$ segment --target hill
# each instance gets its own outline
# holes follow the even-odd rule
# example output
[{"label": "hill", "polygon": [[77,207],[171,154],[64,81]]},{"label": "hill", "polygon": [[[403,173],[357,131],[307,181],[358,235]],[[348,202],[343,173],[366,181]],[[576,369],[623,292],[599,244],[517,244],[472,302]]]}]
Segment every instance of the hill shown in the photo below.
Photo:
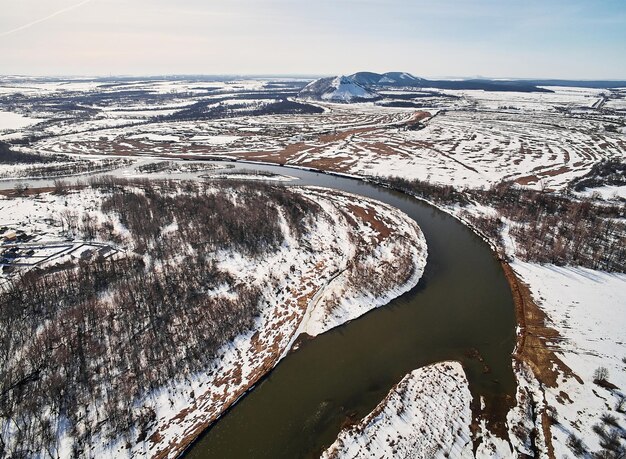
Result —
[{"label": "hill", "polygon": [[369,101],[377,99],[380,97],[376,92],[368,89],[350,77],[342,76],[323,78],[314,81],[302,89],[299,94],[300,97],[334,102],[348,102]]}]

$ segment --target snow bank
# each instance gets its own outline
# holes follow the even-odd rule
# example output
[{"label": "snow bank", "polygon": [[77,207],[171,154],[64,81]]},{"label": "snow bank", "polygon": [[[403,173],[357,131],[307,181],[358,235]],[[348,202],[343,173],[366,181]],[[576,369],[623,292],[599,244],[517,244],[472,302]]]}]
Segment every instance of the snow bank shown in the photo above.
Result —
[{"label": "snow bank", "polygon": [[411,457],[424,459],[453,457],[460,458],[473,458],[469,425],[473,417],[470,408],[471,396],[462,366],[456,362],[442,362],[415,370],[401,380],[375,409],[359,423],[343,430],[331,447],[323,453],[322,458],[327,459],[335,458],[340,459],[373,457],[382,458]]},{"label": "snow bank", "polygon": [[[345,261],[337,275],[332,278],[318,297],[313,301],[301,326],[301,331],[311,336],[315,336],[356,318],[375,308],[385,305],[395,298],[407,292],[416,285],[423,274],[427,258],[427,248],[425,238],[416,222],[410,219],[396,209],[386,204],[359,198],[355,196],[332,192],[332,204],[342,209],[351,209],[350,218],[359,225],[356,229],[357,233],[375,240],[371,246],[376,247],[375,251],[344,257]],[[395,266],[400,259],[411,259],[412,271],[408,278],[398,283],[394,283],[382,292],[373,292],[365,286],[356,284],[353,280],[356,274],[352,260],[365,257],[365,263],[382,275],[382,271],[376,270],[377,265]],[[378,222],[392,231],[388,237],[376,240],[380,233],[367,222],[354,215],[356,204],[368,215],[375,216],[374,223]],[[318,190],[319,201],[328,213],[333,211],[324,201],[328,199],[328,193]],[[351,251],[358,249],[358,245],[346,248],[344,255],[351,255]],[[402,240],[412,241],[412,244],[402,244]]]}]

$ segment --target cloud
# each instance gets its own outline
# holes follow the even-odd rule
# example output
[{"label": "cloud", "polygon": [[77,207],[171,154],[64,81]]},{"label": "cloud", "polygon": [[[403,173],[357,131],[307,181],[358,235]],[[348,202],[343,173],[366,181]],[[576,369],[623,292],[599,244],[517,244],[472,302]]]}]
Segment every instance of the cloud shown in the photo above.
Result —
[{"label": "cloud", "polygon": [[5,32],[0,32],[0,37],[4,37],[23,30],[31,27],[38,24],[51,19],[57,16],[75,9],[80,7],[94,0],[83,0],[83,1],[74,5],[64,8],[53,13],[47,16],[28,23],[21,26]]}]

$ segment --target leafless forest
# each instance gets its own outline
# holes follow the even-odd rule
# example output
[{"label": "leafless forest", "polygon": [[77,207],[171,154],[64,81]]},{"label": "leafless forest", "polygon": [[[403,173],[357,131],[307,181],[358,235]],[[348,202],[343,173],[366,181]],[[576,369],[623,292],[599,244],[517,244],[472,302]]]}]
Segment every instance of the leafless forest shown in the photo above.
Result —
[{"label": "leafless forest", "polygon": [[[17,457],[28,457],[42,450],[55,457],[58,433],[68,426],[76,440],[73,455],[78,458],[95,435],[114,437],[124,435],[129,442],[139,441],[156,414],[151,409],[136,405],[147,393],[207,366],[222,345],[250,327],[263,301],[260,289],[236,283],[232,276],[216,267],[215,252],[228,249],[254,259],[276,249],[285,239],[285,222],[292,236],[303,240],[319,207],[286,188],[223,181],[209,189],[200,184],[179,185],[172,183],[129,183],[108,179],[93,185],[103,192],[100,215],[77,215],[68,210],[62,218],[65,231],[113,242],[127,248],[126,255],[28,271],[9,285],[0,293],[0,350],[0,420],[0,457],[10,443],[21,447]],[[115,230],[115,221],[128,230],[123,237]],[[228,290],[228,295],[213,294],[218,288]]]},{"label": "leafless forest", "polygon": [[516,244],[517,256],[526,261],[562,265],[574,265],[612,272],[626,272],[626,226],[623,221],[626,210],[622,203],[612,204],[574,196],[569,193],[551,193],[517,187],[510,183],[504,182],[485,190],[469,189],[459,191],[450,186],[443,186],[397,178],[384,181],[390,186],[444,205],[458,205],[465,207],[474,202],[492,207],[497,211],[498,216],[475,215],[468,211],[462,212],[463,216],[492,240],[502,244],[501,235],[505,219],[511,223],[509,231]]}]

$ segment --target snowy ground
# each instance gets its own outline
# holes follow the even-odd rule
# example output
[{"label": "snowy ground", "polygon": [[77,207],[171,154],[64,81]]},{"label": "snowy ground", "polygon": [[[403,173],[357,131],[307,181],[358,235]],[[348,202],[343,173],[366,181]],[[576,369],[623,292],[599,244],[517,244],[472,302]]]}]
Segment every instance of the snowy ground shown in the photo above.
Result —
[{"label": "snowy ground", "polygon": [[37,123],[40,120],[31,119],[25,116],[12,112],[0,111],[0,132],[4,131],[15,130]]},{"label": "snowy ground", "polygon": [[[556,330],[561,337],[559,341],[551,344],[559,357],[572,371],[572,375],[560,374],[557,387],[543,387],[547,404],[555,408],[558,415],[558,422],[550,427],[555,456],[560,458],[573,453],[567,445],[568,435],[573,434],[583,440],[590,452],[599,452],[599,437],[592,430],[593,424],[601,424],[600,416],[606,413],[616,416],[622,426],[626,426],[626,413],[616,411],[617,398],[626,392],[626,275],[605,273],[582,268],[545,266],[517,261],[512,266],[518,276],[530,286],[535,301],[548,316],[550,326]],[[599,367],[606,367],[609,373],[608,381],[617,387],[612,389],[594,384],[594,371]]]},{"label": "snowy ground", "polygon": [[[426,259],[425,239],[416,223],[398,210],[378,202],[352,195],[318,188],[297,188],[298,192],[322,205],[323,215],[318,219],[308,245],[302,247],[290,236],[278,251],[258,262],[231,252],[216,253],[218,268],[229,272],[243,283],[263,288],[264,306],[252,329],[221,349],[211,368],[202,373],[185,375],[152,393],[136,406],[152,406],[156,413],[156,421],[147,433],[147,440],[135,443],[127,450],[126,440],[112,441],[107,438],[96,438],[89,454],[96,457],[133,457],[176,456],[201,432],[284,356],[300,333],[318,334],[358,316],[413,287],[422,275]],[[0,224],[37,234],[39,241],[60,239],[63,235],[60,218],[64,210],[89,213],[99,219],[104,218],[98,211],[101,197],[93,189],[71,191],[65,195],[46,193],[31,197],[0,198]],[[60,457],[69,457],[72,443],[68,432],[60,432]],[[366,270],[375,266],[382,267],[378,272],[383,282],[370,282],[365,278]],[[124,229],[116,223],[116,231],[123,233]]]},{"label": "snowy ground", "polygon": [[[161,105],[154,103],[145,107],[139,103],[132,108],[153,115],[140,122],[124,117],[120,107],[97,106],[98,113],[86,119],[53,121],[37,128],[55,135],[35,143],[39,151],[80,153],[227,156],[325,169],[366,176],[399,176],[458,186],[480,187],[506,180],[536,188],[561,189],[571,180],[588,172],[592,165],[604,158],[621,157],[626,146],[626,121],[620,104],[626,96],[623,91],[552,87],[553,93],[529,93],[474,91],[439,91],[432,97],[419,97],[423,108],[401,108],[383,107],[369,103],[350,104],[314,103],[324,108],[325,113],[228,117],[223,119],[165,121],[158,117]],[[220,89],[201,100],[213,107],[212,100],[220,100],[219,104],[236,107],[241,102],[267,104],[269,99],[240,99],[236,97],[242,91],[249,91],[249,85],[215,83]],[[165,106],[170,110],[182,103],[183,83]],[[419,129],[407,129],[417,112],[423,124]],[[153,96],[159,93],[155,87],[144,85],[143,89]],[[257,82],[257,91],[269,91]]]},{"label": "snowy ground", "polygon": [[382,458],[410,457],[418,459],[473,458],[471,436],[469,427],[472,417],[470,408],[471,396],[462,366],[456,362],[442,362],[415,370],[402,379],[376,408],[360,422],[341,431],[337,439],[322,455],[323,459],[341,459],[375,457]]},{"label": "snowy ground", "polygon": [[589,188],[576,194],[587,197],[599,196],[605,200],[612,200],[612,201],[621,199],[626,201],[626,185],[619,186],[613,185],[605,185],[605,186],[593,188]]},{"label": "snowy ground", "polygon": [[[369,104],[340,105],[320,103],[324,114],[245,116],[214,120],[161,121],[154,116],[167,115],[206,98],[206,105],[219,103],[236,106],[238,92],[267,91],[264,82],[159,82],[128,83],[128,88],[146,91],[149,100],[123,104],[113,102],[91,107],[97,113],[68,121],[66,115],[35,109],[29,122],[44,120],[36,130],[50,136],[32,143],[33,150],[61,153],[140,155],[216,155],[310,167],[364,176],[399,176],[461,187],[482,187],[507,179],[532,188],[561,189],[601,159],[624,156],[626,148],[626,91],[552,87],[553,93],[496,93],[481,91],[440,91],[431,97],[421,98],[422,108],[386,108]],[[532,397],[510,414],[510,427],[520,422],[536,432],[541,457],[547,457],[546,440],[552,440],[555,457],[572,456],[566,440],[571,433],[583,439],[588,451],[598,451],[598,436],[590,430],[604,412],[610,412],[624,426],[626,418],[615,410],[616,397],[626,390],[624,357],[625,277],[577,268],[561,268],[516,262],[512,266],[521,279],[528,283],[534,298],[562,339],[550,344],[572,373],[560,376],[557,387],[543,387],[526,368],[517,368],[520,392]],[[271,267],[287,268],[294,259],[306,267],[293,278],[285,271],[280,274],[307,287],[297,294],[307,306],[298,305],[297,296],[276,296],[274,308],[265,312],[258,325],[265,335],[240,337],[237,348],[249,350],[260,342],[273,349],[250,360],[239,373],[228,373],[243,356],[234,348],[224,349],[224,359],[214,371],[225,371],[240,384],[232,387],[235,394],[245,390],[245,383],[273,366],[300,331],[314,335],[365,312],[359,306],[367,296],[345,288],[350,272],[345,270],[346,254],[356,253],[357,245],[345,242],[349,226],[344,220],[333,240],[316,240],[317,247],[327,247],[327,253],[317,253],[321,264],[299,258],[287,249],[256,272],[247,281],[260,283]],[[162,428],[154,438],[159,445],[171,441],[174,452],[179,438],[194,434],[194,427],[205,424],[235,399],[210,392],[207,376],[195,375],[154,396],[155,404],[172,407],[158,413]],[[104,85],[80,81],[68,82],[6,81],[0,83],[0,96],[20,93],[36,96],[111,90]],[[339,196],[332,198],[317,190],[308,190],[331,213],[331,209],[357,203],[361,220],[373,208],[398,229],[403,218],[391,209],[353,201],[354,197]],[[542,439],[542,423],[528,417],[549,407],[556,409],[559,423],[548,426],[550,438]],[[612,391],[594,384],[592,373],[600,365],[609,369],[609,382],[618,387]],[[15,210],[24,221],[42,227],[32,203]],[[372,261],[397,257],[385,241],[377,241]],[[416,269],[406,287],[418,280],[425,250],[410,254]],[[375,241],[376,218],[353,229]],[[623,186],[595,189],[605,199],[623,195]],[[400,287],[376,295],[376,306],[403,292]],[[510,456],[497,440],[493,440],[493,458]],[[9,136],[32,134],[27,125],[17,130],[11,125]],[[529,446],[512,433],[511,444],[521,451]],[[269,329],[278,320],[286,332],[279,337]],[[418,130],[406,129],[416,115],[423,124]],[[240,260],[224,260],[236,270],[247,268]],[[206,393],[205,399],[190,400],[186,393]],[[10,123],[23,122],[27,113],[16,114]],[[492,208],[474,208],[478,214],[491,214]],[[488,446],[478,452],[489,458]],[[156,446],[146,447],[145,453],[154,453]],[[45,196],[41,205],[51,207]],[[260,99],[248,99],[253,103],[265,103]],[[193,411],[183,410],[191,403]]]}]

